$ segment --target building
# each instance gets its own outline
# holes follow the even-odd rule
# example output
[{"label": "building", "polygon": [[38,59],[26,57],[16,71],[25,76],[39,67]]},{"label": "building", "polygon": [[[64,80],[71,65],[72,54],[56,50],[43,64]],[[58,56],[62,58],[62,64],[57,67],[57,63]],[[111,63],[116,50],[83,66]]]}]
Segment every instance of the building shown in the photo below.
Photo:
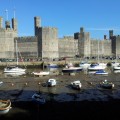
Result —
[{"label": "building", "polygon": [[11,26],[10,21],[5,21],[5,27],[3,27],[3,19],[4,18],[0,17],[0,58],[15,58],[15,52],[16,47],[15,45],[15,41],[17,41],[18,45],[18,50],[21,54],[22,57],[27,58],[47,58],[51,59],[63,57],[73,57],[78,56],[82,57],[101,56],[120,56],[120,47],[119,49],[120,43],[120,37],[119,35],[115,36],[113,33],[113,30],[109,30],[109,38],[108,40],[105,34],[103,40],[94,39],[90,38],[90,33],[85,31],[83,27],[81,27],[79,32],[74,33],[74,36],[65,36],[62,38],[58,38],[58,29],[54,27],[42,27],[41,25],[41,21],[40,17],[34,17],[34,29],[35,35],[33,36],[18,37],[17,25],[17,21],[14,17],[12,20],[12,24]]},{"label": "building", "polygon": [[12,24],[11,26],[10,21],[6,20],[8,21],[5,21],[5,27],[3,27],[3,19],[4,18],[0,17],[0,58],[13,58],[14,56],[14,50],[15,52],[14,45],[14,38],[18,36],[17,31],[17,20],[13,18],[12,20]]}]

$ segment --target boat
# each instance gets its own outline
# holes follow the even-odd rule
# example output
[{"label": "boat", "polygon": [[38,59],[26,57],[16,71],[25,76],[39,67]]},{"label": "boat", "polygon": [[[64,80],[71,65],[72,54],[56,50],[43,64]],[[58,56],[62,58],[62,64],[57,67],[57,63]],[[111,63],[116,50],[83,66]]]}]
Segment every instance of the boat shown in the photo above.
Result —
[{"label": "boat", "polygon": [[108,80],[104,80],[104,81],[100,83],[100,87],[107,89],[112,89],[114,86],[115,85],[111,82],[106,81]]},{"label": "boat", "polygon": [[4,73],[18,73],[25,72],[27,70],[25,69],[24,69],[18,66],[18,52],[17,45],[17,39],[16,42],[16,51],[17,63],[16,62],[17,65],[15,66],[8,66],[5,68],[4,69]]},{"label": "boat", "polygon": [[47,85],[51,87],[56,85],[56,79],[48,79],[47,84]]},{"label": "boat", "polygon": [[4,73],[25,73],[26,69],[21,68],[17,66],[9,66],[5,68],[4,69]]},{"label": "boat", "polygon": [[0,115],[8,113],[11,108],[11,101],[9,100],[0,100]]},{"label": "boat", "polygon": [[81,80],[77,80],[73,82],[71,82],[71,85],[73,89],[77,89],[80,90],[82,86],[81,82],[79,81]]},{"label": "boat", "polygon": [[56,64],[51,63],[46,66],[48,68],[58,68],[60,67]]},{"label": "boat", "polygon": [[116,62],[111,62],[111,67],[114,67],[119,65],[120,63]]},{"label": "boat", "polygon": [[24,72],[7,72],[9,73],[4,73],[5,76],[10,76],[14,77],[21,76],[27,74]]},{"label": "boat", "polygon": [[87,69],[91,64],[86,61],[81,61],[83,62],[80,62],[79,66],[83,68],[83,69]]},{"label": "boat", "polygon": [[107,74],[109,73],[104,70],[99,70],[94,73],[94,74],[99,75],[109,75]]},{"label": "boat", "polygon": [[4,82],[0,81],[0,86],[3,84],[3,83]]},{"label": "boat", "polygon": [[63,68],[62,71],[63,73],[67,73],[78,72],[82,71],[84,69],[81,67],[71,67],[69,68]]},{"label": "boat", "polygon": [[98,39],[98,53],[97,60],[98,58],[97,63],[92,63],[88,68],[88,70],[92,71],[101,70],[105,69],[107,66],[107,64],[105,63],[101,63],[99,60],[99,43],[100,41]]},{"label": "boat", "polygon": [[92,71],[101,70],[105,69],[106,68],[102,66],[97,63],[95,64],[91,64],[88,68],[88,70]]},{"label": "boat", "polygon": [[120,70],[120,64],[118,65],[113,66],[113,70]]},{"label": "boat", "polygon": [[63,74],[64,73],[68,73],[79,72],[83,70],[83,68],[81,67],[75,67],[71,64],[69,64],[65,66],[66,67],[62,69]]},{"label": "boat", "polygon": [[41,71],[39,72],[32,72],[32,74],[34,74],[36,76],[45,76],[50,74],[50,72],[48,71]]},{"label": "boat", "polygon": [[112,72],[116,73],[120,73],[120,70],[115,70]]},{"label": "boat", "polygon": [[34,93],[32,96],[32,101],[38,104],[45,104],[46,102],[45,98],[39,93]]}]

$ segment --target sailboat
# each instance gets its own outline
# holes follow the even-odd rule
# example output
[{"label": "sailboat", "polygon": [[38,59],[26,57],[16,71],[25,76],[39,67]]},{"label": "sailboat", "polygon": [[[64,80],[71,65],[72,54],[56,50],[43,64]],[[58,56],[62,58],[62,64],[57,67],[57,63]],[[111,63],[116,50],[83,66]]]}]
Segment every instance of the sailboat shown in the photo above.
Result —
[{"label": "sailboat", "polygon": [[17,39],[16,42],[16,53],[17,61],[17,65],[15,66],[8,66],[5,68],[4,69],[4,73],[17,73],[15,74],[19,73],[23,73],[24,74],[26,70],[27,69],[25,69],[18,67],[18,54],[17,43]]},{"label": "sailboat", "polygon": [[106,67],[106,63],[100,63],[99,60],[99,39],[98,41],[98,63],[92,64],[88,67],[88,70],[94,70],[92,71],[100,70],[104,70]]}]

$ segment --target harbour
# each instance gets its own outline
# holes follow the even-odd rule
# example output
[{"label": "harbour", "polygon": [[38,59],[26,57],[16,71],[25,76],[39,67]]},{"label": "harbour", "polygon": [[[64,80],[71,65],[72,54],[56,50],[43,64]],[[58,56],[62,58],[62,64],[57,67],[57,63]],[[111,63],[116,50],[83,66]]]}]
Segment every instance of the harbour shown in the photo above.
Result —
[{"label": "harbour", "polygon": [[[27,118],[33,120],[31,119],[37,120],[41,118],[44,119],[60,119],[67,118],[71,117],[74,118],[75,112],[79,114],[80,111],[84,115],[86,111],[88,114],[92,114],[92,112],[95,112],[97,116],[99,113],[95,111],[98,110],[99,112],[104,114],[101,110],[105,111],[106,110],[111,112],[112,111],[110,107],[116,110],[111,115],[111,117],[118,112],[118,108],[120,97],[120,73],[114,73],[110,66],[105,69],[109,73],[106,77],[106,75],[102,75],[88,74],[88,71],[84,70],[79,72],[74,75],[66,74],[60,74],[62,70],[58,68],[59,74],[54,74],[57,73],[52,71],[50,75],[38,77],[31,74],[33,71],[37,71],[41,70],[37,68],[33,69],[28,69],[28,74],[18,76],[14,75],[6,75],[1,69],[0,79],[3,83],[0,87],[0,98],[3,99],[10,99],[12,103],[12,107],[10,111],[5,115],[0,117],[1,120],[10,119],[12,120],[17,119],[25,119]],[[33,103],[32,100],[32,95],[37,92],[39,92],[46,99],[46,103],[43,105],[38,105]],[[104,89],[99,87],[99,83],[106,79],[116,85],[113,89]],[[81,90],[74,90],[69,84],[75,80],[80,80],[82,84]],[[47,88],[46,83],[49,78],[54,78],[57,82],[56,86],[52,87],[48,87]],[[50,116],[43,116],[47,113]],[[87,108],[92,111],[88,112]],[[109,116],[107,113],[105,117]],[[93,106],[97,108],[95,108],[91,107]],[[54,117],[51,115],[53,113]],[[54,113],[51,112],[54,111]],[[68,114],[71,113],[71,115]],[[70,110],[73,109],[75,110]]]}]

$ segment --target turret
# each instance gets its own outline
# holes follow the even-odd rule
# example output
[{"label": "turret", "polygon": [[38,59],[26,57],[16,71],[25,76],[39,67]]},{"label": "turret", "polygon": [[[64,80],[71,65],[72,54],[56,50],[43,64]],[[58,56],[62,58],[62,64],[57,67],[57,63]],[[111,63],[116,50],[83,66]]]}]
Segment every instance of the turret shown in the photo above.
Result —
[{"label": "turret", "polygon": [[109,38],[110,40],[113,35],[113,30],[109,30]]},{"label": "turret", "polygon": [[41,26],[41,21],[39,17],[34,17],[34,23],[35,35],[36,37],[38,35],[38,31]]},{"label": "turret", "polygon": [[5,27],[6,29],[10,29],[10,21],[5,21]]},{"label": "turret", "polygon": [[12,27],[14,31],[17,31],[17,20],[14,18],[12,18]]}]

